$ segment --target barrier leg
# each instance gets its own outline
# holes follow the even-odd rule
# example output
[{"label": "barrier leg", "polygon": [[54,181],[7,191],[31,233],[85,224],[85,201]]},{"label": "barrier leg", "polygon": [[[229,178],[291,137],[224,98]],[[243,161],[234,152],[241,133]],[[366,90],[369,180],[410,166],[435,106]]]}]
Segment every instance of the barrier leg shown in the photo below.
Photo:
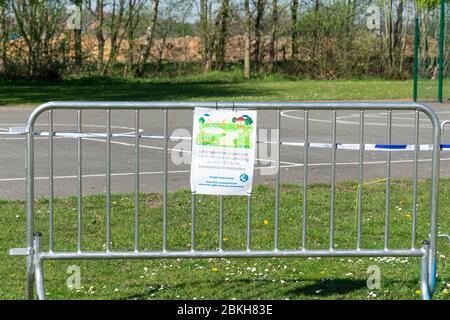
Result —
[{"label": "barrier leg", "polygon": [[429,262],[430,244],[427,240],[423,242],[423,254],[421,262],[421,275],[420,284],[421,294],[422,300],[431,300],[431,295],[429,283]]},{"label": "barrier leg", "polygon": [[434,258],[432,261],[430,259],[429,278],[429,288],[431,295],[433,295],[435,290],[436,283],[437,263],[435,255]]},{"label": "barrier leg", "polygon": [[26,299],[29,300],[33,300],[34,298],[34,280],[35,276],[34,255],[30,253],[27,257],[26,268],[26,281],[27,279],[26,288]]},{"label": "barrier leg", "polygon": [[40,233],[35,233],[34,238],[34,252],[35,250],[34,257],[35,279],[37,300],[45,300],[44,287],[44,277],[41,256],[40,258],[41,252],[41,242],[42,234]]}]

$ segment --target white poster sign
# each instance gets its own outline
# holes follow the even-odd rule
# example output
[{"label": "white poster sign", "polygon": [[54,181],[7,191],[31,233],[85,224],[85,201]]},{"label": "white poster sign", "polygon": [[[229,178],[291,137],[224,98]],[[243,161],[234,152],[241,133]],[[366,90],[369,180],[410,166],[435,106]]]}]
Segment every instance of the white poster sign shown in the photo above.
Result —
[{"label": "white poster sign", "polygon": [[256,137],[257,111],[241,111],[200,108],[196,108],[194,116],[191,175],[191,190],[198,194],[221,195],[246,195],[251,193],[252,189],[256,144]]}]

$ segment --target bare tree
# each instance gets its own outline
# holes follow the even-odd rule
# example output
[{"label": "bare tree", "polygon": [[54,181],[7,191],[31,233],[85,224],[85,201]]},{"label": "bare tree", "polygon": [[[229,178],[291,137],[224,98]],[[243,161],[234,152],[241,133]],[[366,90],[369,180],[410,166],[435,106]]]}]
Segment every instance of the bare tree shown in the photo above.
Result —
[{"label": "bare tree", "polygon": [[97,69],[102,72],[103,68],[105,49],[105,41],[104,28],[105,18],[104,9],[105,7],[104,0],[95,0],[95,8],[93,8],[92,0],[88,0],[87,5],[91,13],[95,20],[95,31],[97,42]]},{"label": "bare tree", "polygon": [[262,21],[264,13],[265,5],[265,0],[257,0],[256,5],[255,29],[255,50],[254,54],[255,66],[259,73],[262,61],[264,49],[264,41],[262,29]]},{"label": "bare tree", "polygon": [[0,73],[2,73],[5,69],[7,65],[7,52],[8,48],[9,30],[7,20],[7,11],[8,13],[7,6],[8,4],[6,0],[0,0],[0,36],[1,40],[0,49],[0,57],[1,61],[0,66]]},{"label": "bare tree", "polygon": [[292,61],[295,61],[299,52],[298,46],[299,30],[298,21],[298,17],[299,1],[298,0],[294,0],[292,1],[291,10],[291,37],[292,55],[291,57]]},{"label": "bare tree", "polygon": [[211,69],[211,63],[212,65],[210,50],[211,43],[211,39],[209,27],[210,23],[208,4],[208,0],[200,0],[200,32],[202,51],[202,63],[204,72],[209,72]]},{"label": "bare tree", "polygon": [[183,46],[183,60],[180,64],[180,72],[186,67],[187,57],[188,42],[186,38],[186,23],[187,17],[192,10],[192,9],[194,5],[194,1],[190,1],[186,2],[185,0],[182,0],[179,4],[181,8],[181,20],[180,20],[182,28]]},{"label": "bare tree", "polygon": [[403,26],[400,38],[401,38],[400,58],[399,67],[399,73],[402,74],[404,73],[405,49],[406,51],[407,35],[408,30],[407,26],[409,20],[410,22],[411,10],[411,6],[407,4],[406,7],[406,11],[405,15],[406,25],[404,26]]},{"label": "bare tree", "polygon": [[117,56],[121,47],[121,45],[125,35],[125,31],[127,28],[128,19],[124,19],[125,7],[125,0],[118,0],[120,1],[113,0],[112,4],[112,8],[110,14],[110,21],[108,25],[109,29],[108,31],[110,35],[109,42],[110,40],[110,50],[108,59],[104,65],[103,64],[102,73],[104,75],[110,75],[112,67],[113,67],[117,59]]},{"label": "bare tree", "polygon": [[272,73],[274,69],[276,50],[275,46],[276,44],[278,28],[278,1],[276,0],[272,0],[272,9],[271,30],[271,36],[269,48],[269,62],[268,71]]},{"label": "bare tree", "polygon": [[222,0],[222,4],[216,22],[217,27],[216,30],[217,35],[216,40],[217,38],[216,51],[216,70],[223,70],[225,63],[225,54],[226,40],[228,33],[227,27],[229,15],[229,0]]},{"label": "bare tree", "polygon": [[155,31],[155,37],[157,37],[159,41],[158,45],[156,48],[157,53],[156,57],[158,70],[162,72],[162,68],[164,57],[164,53],[169,53],[174,48],[173,44],[168,41],[167,40],[173,35],[176,28],[176,11],[180,9],[183,0],[168,0],[165,4],[160,10],[161,14],[160,13],[159,23],[157,23]]},{"label": "bare tree", "polygon": [[319,36],[319,32],[321,28],[321,21],[319,17],[320,4],[320,0],[314,0],[314,22],[315,26],[313,30],[313,55],[317,57],[317,51]]},{"label": "bare tree", "polygon": [[[74,30],[74,37],[75,57],[75,68],[76,72],[80,72],[82,65],[83,59],[82,54],[82,31],[81,27],[79,28]],[[82,0],[73,0],[74,4],[79,8],[80,13],[82,13]]]},{"label": "bare tree", "polygon": [[252,21],[251,16],[250,5],[249,0],[245,0],[244,2],[245,20],[245,38],[244,61],[244,78],[248,80],[249,78],[250,80],[251,68],[251,31]]},{"label": "bare tree", "polygon": [[387,39],[388,53],[388,58],[389,64],[392,68],[393,60],[393,0],[385,0],[385,7],[386,13],[385,26]]},{"label": "bare tree", "polygon": [[27,51],[26,60],[28,75],[33,78],[45,76],[49,76],[54,70],[51,69],[55,67],[54,43],[57,39],[57,35],[61,32],[60,26],[63,25],[61,20],[62,14],[65,9],[65,4],[62,0],[48,1],[20,0],[10,2],[19,33],[24,41]]},{"label": "bare tree", "polygon": [[135,72],[135,76],[139,77],[143,77],[144,75],[145,64],[146,64],[149,57],[154,35],[155,28],[158,15],[159,0],[153,0],[151,9],[150,18],[145,37],[145,41],[141,48],[139,60]]},{"label": "bare tree", "polygon": [[[404,22],[405,12],[405,4],[404,0],[385,0],[385,41],[387,49],[387,60],[388,72],[390,76],[395,77],[402,76],[403,68],[403,61],[402,54],[404,47],[402,44],[402,36],[404,33],[403,29],[405,28]],[[425,21],[422,25],[426,24]]]},{"label": "bare tree", "polygon": [[402,45],[401,47],[402,36],[404,7],[404,2],[403,0],[399,0],[397,4],[397,8],[396,19],[393,29],[393,49],[395,57],[393,67],[398,66],[397,70],[399,70],[401,74],[402,70],[402,66],[399,64],[402,64],[401,55],[402,51],[401,53]]},{"label": "bare tree", "polygon": [[128,43],[127,58],[127,62],[124,69],[124,76],[128,75],[134,64],[135,39],[136,28],[139,24],[141,17],[140,12],[146,0],[128,0],[128,6],[127,38]]}]

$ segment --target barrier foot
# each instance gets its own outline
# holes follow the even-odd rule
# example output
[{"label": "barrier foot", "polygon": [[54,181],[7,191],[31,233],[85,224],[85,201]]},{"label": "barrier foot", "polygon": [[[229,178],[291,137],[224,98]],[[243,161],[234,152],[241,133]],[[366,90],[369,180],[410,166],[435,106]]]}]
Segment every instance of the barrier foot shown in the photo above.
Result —
[{"label": "barrier foot", "polygon": [[41,257],[41,242],[42,234],[40,233],[35,233],[34,238],[34,261],[35,277],[36,291],[37,299],[40,300],[45,300],[44,287],[44,276]]},{"label": "barrier foot", "polygon": [[438,237],[447,239],[449,246],[450,244],[450,235],[448,234],[439,234]]},{"label": "barrier foot", "polygon": [[422,300],[431,300],[431,295],[429,283],[428,278],[429,280],[429,259],[430,247],[430,243],[427,239],[423,243],[422,251],[423,249],[423,254],[421,262],[421,272],[420,287]]}]

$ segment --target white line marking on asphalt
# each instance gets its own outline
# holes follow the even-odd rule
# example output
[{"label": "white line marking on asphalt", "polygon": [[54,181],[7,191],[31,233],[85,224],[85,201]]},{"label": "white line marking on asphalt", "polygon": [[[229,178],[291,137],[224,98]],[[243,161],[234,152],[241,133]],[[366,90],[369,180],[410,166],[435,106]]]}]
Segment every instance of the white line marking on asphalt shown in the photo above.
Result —
[{"label": "white line marking on asphalt", "polygon": [[[340,124],[350,125],[354,126],[355,125],[359,125],[359,121],[346,121],[341,119],[354,118],[359,117],[359,115],[349,115],[347,116],[339,117],[336,122]],[[288,114],[294,112],[298,112],[298,110],[290,110],[281,112],[281,115],[287,118],[299,120],[304,120],[304,118],[300,116],[295,116]],[[387,124],[382,122],[381,123],[375,122],[369,122],[365,121],[364,123],[365,125],[386,127]],[[393,123],[392,126],[399,128],[414,128],[414,125],[406,124]],[[315,122],[331,124],[331,120],[327,120],[321,119],[310,118],[310,122]],[[421,125],[421,129],[432,129],[431,125]]]},{"label": "white line marking on asphalt", "polygon": [[[14,182],[25,181],[25,178],[7,178],[3,179],[0,179],[0,182]],[[54,176],[54,179],[62,180],[65,179],[76,179],[78,175],[67,175],[65,176]],[[106,176],[106,174],[93,174],[89,175],[83,175],[82,178],[101,178]],[[310,167],[316,167],[331,166],[331,163],[312,163],[307,166]],[[386,161],[373,161],[369,162],[364,162],[364,165],[382,165],[386,164]],[[303,167],[302,163],[280,166],[280,168],[285,169],[293,168],[298,167]],[[135,176],[135,171],[130,173],[114,173],[110,176]],[[163,171],[156,171],[152,172],[140,172],[140,175],[154,175],[163,174]],[[175,174],[190,173],[190,170],[179,170],[175,171],[168,171],[169,174]],[[355,165],[359,165],[359,162],[347,162],[345,163],[337,163],[336,165],[340,166]],[[396,161],[391,161],[391,163],[410,163],[414,160],[394,160]],[[270,167],[256,167],[257,170],[264,169],[264,170],[276,168],[274,165]],[[35,180],[48,180],[50,177],[36,177]],[[431,162],[431,159],[420,159],[419,162]],[[441,161],[450,161],[450,158],[442,158]]]}]

